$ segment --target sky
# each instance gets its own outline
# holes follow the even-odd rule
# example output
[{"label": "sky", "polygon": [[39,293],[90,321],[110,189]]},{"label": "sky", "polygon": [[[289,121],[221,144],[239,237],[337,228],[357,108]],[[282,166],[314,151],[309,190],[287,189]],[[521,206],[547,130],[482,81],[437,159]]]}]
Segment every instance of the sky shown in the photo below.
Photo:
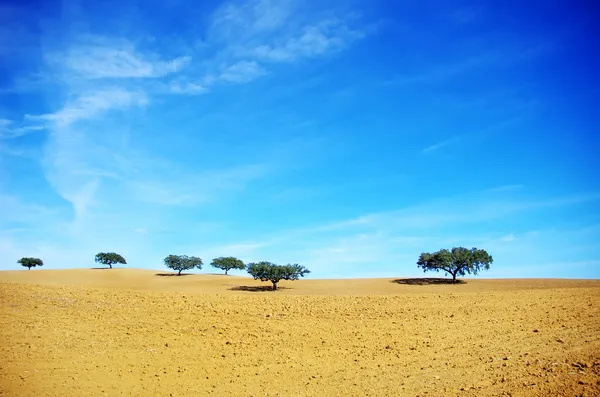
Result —
[{"label": "sky", "polygon": [[215,272],[208,264],[216,256],[235,256],[247,262],[300,263],[311,270],[310,278],[424,276],[416,264],[420,253],[458,246],[484,248],[495,258],[490,270],[480,277],[545,277],[600,278],[600,181],[598,177],[600,60],[597,55],[599,7],[592,1],[410,1],[356,0],[116,1],[41,1],[0,3],[0,269],[18,269],[17,259],[27,255],[42,258],[47,269],[93,267],[95,253],[113,251],[125,256],[129,267],[160,269],[169,253],[203,257],[205,273]]}]

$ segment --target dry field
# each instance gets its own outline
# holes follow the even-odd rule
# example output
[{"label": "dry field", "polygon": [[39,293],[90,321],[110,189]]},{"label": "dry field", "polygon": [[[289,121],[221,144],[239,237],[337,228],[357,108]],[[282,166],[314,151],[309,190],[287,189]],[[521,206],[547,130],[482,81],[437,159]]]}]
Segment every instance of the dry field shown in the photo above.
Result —
[{"label": "dry field", "polygon": [[239,290],[239,286],[250,287],[265,285],[242,277],[207,275],[172,277],[154,275],[162,272],[129,269],[0,271],[0,396],[426,396],[599,396],[600,392],[600,281],[554,280],[469,280],[463,285],[414,285],[387,279],[341,280],[305,280],[281,283],[282,290],[273,292]]}]

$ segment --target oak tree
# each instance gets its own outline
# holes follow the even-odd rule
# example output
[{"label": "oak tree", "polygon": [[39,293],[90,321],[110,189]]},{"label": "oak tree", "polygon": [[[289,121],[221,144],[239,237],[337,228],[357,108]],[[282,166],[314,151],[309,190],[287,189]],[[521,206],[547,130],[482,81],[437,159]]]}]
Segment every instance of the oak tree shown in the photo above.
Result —
[{"label": "oak tree", "polygon": [[311,272],[303,266],[297,264],[277,265],[273,263],[263,261],[261,262],[248,264],[247,269],[248,273],[255,279],[259,279],[264,282],[267,281],[271,281],[273,286],[272,291],[277,290],[277,285],[280,280],[296,280]]},{"label": "oak tree", "polygon": [[220,257],[212,260],[211,265],[212,266],[219,269],[224,270],[227,276],[229,270],[234,269],[242,270],[245,269],[245,265],[243,261],[237,258],[233,257]]},{"label": "oak tree", "polygon": [[20,264],[24,267],[27,267],[29,271],[32,267],[43,266],[43,262],[42,260],[38,258],[28,257],[24,257],[19,260],[16,262]]},{"label": "oak tree", "polygon": [[417,261],[418,267],[425,271],[443,271],[453,276],[453,282],[456,282],[457,275],[463,276],[468,273],[476,275],[483,270],[489,270],[490,265],[493,261],[493,257],[484,250],[475,248],[469,249],[462,247],[456,247],[451,250],[443,249],[433,253],[422,253]]},{"label": "oak tree", "polygon": [[107,265],[112,269],[112,265],[115,264],[127,264],[127,263],[124,257],[119,254],[112,252],[108,252],[110,253],[98,253],[95,257],[95,262],[100,264]]},{"label": "oak tree", "polygon": [[182,271],[186,270],[190,270],[196,268],[201,269],[203,264],[202,259],[197,257],[192,256],[180,255],[170,255],[164,258],[164,265],[173,270],[178,271],[178,275],[180,276]]}]

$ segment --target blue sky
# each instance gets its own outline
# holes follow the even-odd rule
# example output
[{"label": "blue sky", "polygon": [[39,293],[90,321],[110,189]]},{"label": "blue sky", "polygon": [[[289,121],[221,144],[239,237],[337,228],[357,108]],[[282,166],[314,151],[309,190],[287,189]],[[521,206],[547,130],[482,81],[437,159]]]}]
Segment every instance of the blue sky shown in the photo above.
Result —
[{"label": "blue sky", "polygon": [[247,262],[261,260],[306,265],[316,277],[422,276],[415,264],[420,253],[459,246],[485,248],[495,259],[486,277],[600,277],[600,180],[597,176],[600,116],[598,109],[597,9],[590,2],[302,1],[295,0],[177,1],[52,1],[1,3],[0,13],[0,269],[15,269],[20,256],[40,256],[48,268],[91,267],[97,251],[116,251],[126,257],[131,267],[162,268],[162,258],[169,254],[198,255],[207,263],[215,256],[237,256]]}]

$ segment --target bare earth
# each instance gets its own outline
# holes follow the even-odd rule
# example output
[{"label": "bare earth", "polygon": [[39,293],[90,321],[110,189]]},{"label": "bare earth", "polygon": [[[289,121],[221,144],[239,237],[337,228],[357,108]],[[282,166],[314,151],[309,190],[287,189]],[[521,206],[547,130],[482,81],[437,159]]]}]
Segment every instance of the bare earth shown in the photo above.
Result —
[{"label": "bare earth", "polygon": [[127,269],[99,270],[74,270],[0,271],[0,396],[310,396],[600,396],[600,280],[469,280],[463,285],[412,285],[413,280],[397,282],[391,279],[307,280],[280,283],[284,288],[276,292],[238,290],[268,285],[241,277],[211,275],[157,276],[155,271]]}]

